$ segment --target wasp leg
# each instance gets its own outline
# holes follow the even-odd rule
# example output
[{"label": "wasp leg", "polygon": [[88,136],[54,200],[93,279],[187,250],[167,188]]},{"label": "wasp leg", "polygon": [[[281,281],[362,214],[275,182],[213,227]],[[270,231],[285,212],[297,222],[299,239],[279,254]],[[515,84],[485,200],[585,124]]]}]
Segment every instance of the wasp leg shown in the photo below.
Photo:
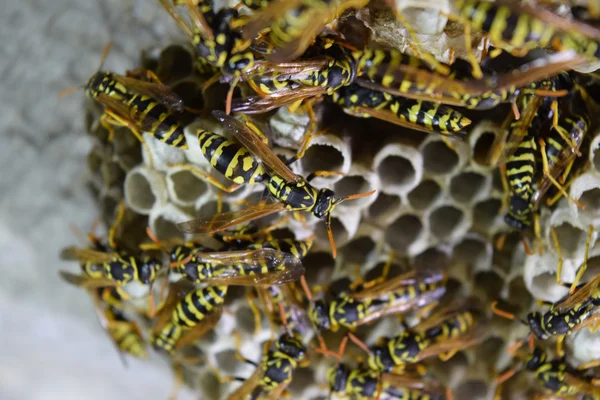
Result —
[{"label": "wasp leg", "polygon": [[101,116],[100,121],[101,125],[109,132],[108,141],[113,141],[115,132],[114,126],[118,126],[127,127],[136,137],[142,144],[146,150],[149,158],[150,167],[154,167],[153,166],[152,154],[148,146],[142,136],[137,129],[130,123],[124,119],[114,112],[109,109],[105,109],[105,113]]},{"label": "wasp leg", "polygon": [[260,311],[255,302],[256,296],[257,298],[255,291],[250,291],[247,296],[248,303],[253,314],[254,318],[254,336],[257,337],[261,330],[262,326],[262,317]]},{"label": "wasp leg", "polygon": [[116,231],[122,222],[124,216],[125,210],[125,205],[122,200],[119,205],[117,210],[117,214],[114,222],[109,230],[108,236],[108,240],[109,246],[113,249],[117,248],[115,237],[116,235]]},{"label": "wasp leg", "polygon": [[585,251],[584,260],[576,275],[575,279],[573,281],[569,290],[569,294],[572,294],[575,290],[578,284],[581,279],[587,268],[587,263],[589,255],[589,250],[593,233],[593,227],[591,224],[588,229],[588,234],[586,242],[586,247]]},{"label": "wasp leg", "polygon": [[555,231],[553,227],[551,227],[550,230],[551,235],[553,244],[558,256],[557,274],[556,278],[557,284],[562,285],[563,283],[562,278],[563,258],[562,253],[558,239],[558,238]]},{"label": "wasp leg", "polygon": [[306,181],[308,182],[312,181],[315,177],[319,176],[320,177],[343,176],[345,175],[344,173],[337,171],[332,171],[318,170],[320,171],[315,171],[310,174],[306,177]]},{"label": "wasp leg", "polygon": [[238,184],[234,184],[230,186],[225,186],[218,180],[214,177],[208,173],[203,171],[196,167],[188,164],[170,164],[169,167],[174,167],[184,169],[189,171],[195,175],[200,177],[219,189],[227,193],[231,193],[238,189],[241,186]]},{"label": "wasp leg", "polygon": [[476,79],[480,79],[483,77],[483,73],[481,67],[472,50],[471,23],[467,20],[459,16],[440,11],[440,15],[444,16],[451,20],[461,23],[464,27],[464,31],[465,47],[467,55],[468,60],[472,67],[472,74]]},{"label": "wasp leg", "polygon": [[540,138],[539,140],[543,166],[543,172],[545,177],[568,199],[574,203],[580,208],[583,209],[584,207],[581,203],[571,197],[566,191],[560,183],[556,181],[556,179],[552,176],[549,168],[548,161],[546,153],[546,145],[544,140]]}]

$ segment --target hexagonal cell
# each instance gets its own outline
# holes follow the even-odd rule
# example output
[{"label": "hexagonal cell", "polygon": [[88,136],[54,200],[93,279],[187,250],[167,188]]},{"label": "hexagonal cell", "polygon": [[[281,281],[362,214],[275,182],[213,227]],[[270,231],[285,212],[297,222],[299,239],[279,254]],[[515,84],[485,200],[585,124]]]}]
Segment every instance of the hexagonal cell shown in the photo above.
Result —
[{"label": "hexagonal cell", "polygon": [[173,239],[178,238],[183,238],[183,233],[177,228],[176,224],[172,221],[168,220],[161,216],[159,216],[154,223],[154,233],[158,239],[163,240]]},{"label": "hexagonal cell", "polygon": [[442,268],[447,267],[449,263],[449,259],[448,254],[444,252],[440,249],[436,247],[428,248],[428,249],[414,257],[412,264],[415,269],[420,268]]},{"label": "hexagonal cell", "polygon": [[464,239],[454,247],[452,258],[453,263],[462,264],[470,264],[476,269],[489,269],[491,260],[491,250],[489,253],[487,243],[481,238],[473,237],[469,237]]},{"label": "hexagonal cell", "polygon": [[424,210],[430,207],[439,197],[441,192],[441,188],[438,183],[432,180],[424,180],[408,194],[408,199],[412,207],[418,210]]},{"label": "hexagonal cell", "polygon": [[[584,205],[584,209],[579,211],[585,219],[597,219],[600,215],[600,188],[595,188],[584,192],[578,200]],[[600,163],[600,161],[597,162]]]},{"label": "hexagonal cell", "polygon": [[473,285],[473,294],[486,303],[499,298],[504,285],[504,279],[496,273],[492,271],[483,271],[475,274]]},{"label": "hexagonal cell", "polygon": [[443,240],[453,235],[459,228],[463,222],[465,217],[463,211],[453,206],[447,205],[438,208],[432,212],[429,218],[431,231],[438,238]]},{"label": "hexagonal cell", "polygon": [[162,50],[160,56],[157,71],[157,75],[164,81],[173,82],[185,78],[193,73],[193,58],[189,51],[179,45],[170,45]]},{"label": "hexagonal cell", "polygon": [[393,223],[388,228],[385,234],[385,240],[394,250],[401,254],[406,254],[409,248],[417,239],[423,230],[423,224],[419,217],[415,215],[408,214],[400,217]]},{"label": "hexagonal cell", "polygon": [[493,225],[499,213],[502,206],[502,202],[497,199],[489,199],[481,202],[476,203],[473,209],[473,229],[478,232],[482,233],[487,234],[489,230]]},{"label": "hexagonal cell", "polygon": [[509,282],[508,287],[508,298],[512,300],[510,301],[520,305],[522,311],[527,310],[534,300],[526,286],[522,276],[517,276]]},{"label": "hexagonal cell", "polygon": [[[254,334],[256,326],[255,325],[255,315],[251,308],[243,306],[238,308],[235,315],[236,323],[236,329],[240,330],[249,334]],[[262,317],[262,313],[260,316]],[[262,320],[262,318],[258,320]]]},{"label": "hexagonal cell", "polygon": [[564,257],[572,257],[577,255],[577,252],[585,241],[587,237],[587,232],[580,229],[566,222],[565,222],[560,225],[554,227],[554,230],[557,236],[560,245],[561,251]]},{"label": "hexagonal cell", "polygon": [[310,285],[317,285],[326,282],[330,282],[331,276],[335,263],[330,253],[324,252],[311,252],[304,258],[302,262],[305,268],[306,272],[305,276],[307,281]]},{"label": "hexagonal cell", "polygon": [[464,399],[483,400],[487,399],[487,396],[489,388],[487,383],[485,381],[477,379],[473,379],[462,382],[453,390],[453,394],[455,398],[460,399]]},{"label": "hexagonal cell", "polygon": [[416,172],[415,173],[415,168],[409,159],[396,155],[390,155],[381,162],[377,168],[377,173],[379,174],[383,188],[387,185],[403,185],[408,184],[414,181]]},{"label": "hexagonal cell", "polygon": [[450,186],[450,194],[455,200],[461,203],[469,203],[478,197],[481,197],[486,189],[487,178],[479,173],[473,172],[464,172],[452,178]]},{"label": "hexagonal cell", "polygon": [[167,179],[168,187],[170,190],[171,197],[175,199],[180,203],[185,204],[192,204],[199,197],[206,192],[208,185],[205,181],[201,179],[189,171],[185,170],[181,170],[167,175]]},{"label": "hexagonal cell", "polygon": [[308,147],[304,156],[300,161],[303,171],[315,171],[319,170],[334,171],[340,170],[344,163],[344,156],[340,150],[333,146],[321,144],[315,144]]},{"label": "hexagonal cell", "polygon": [[504,193],[505,191],[502,181],[502,174],[499,168],[498,168],[492,171],[492,186],[493,190],[495,190],[501,193]]},{"label": "hexagonal cell", "polygon": [[394,215],[401,206],[401,198],[397,196],[393,195],[389,195],[385,193],[381,192],[377,194],[377,199],[370,205],[368,209],[368,213],[369,217],[383,224],[386,224],[389,217]]},{"label": "hexagonal cell", "polygon": [[[200,206],[200,207],[196,212],[196,218],[208,218],[218,214],[218,200],[212,200],[207,202]],[[226,212],[230,211],[230,206],[226,203],[222,203],[221,212]]]},{"label": "hexagonal cell", "polygon": [[497,244],[501,237],[504,237],[502,246],[499,250],[496,245],[493,255],[492,264],[507,274],[511,271],[514,254],[518,250],[518,246],[522,246],[522,238],[520,232],[511,232],[506,234],[496,235],[491,243]]},{"label": "hexagonal cell", "polygon": [[473,148],[473,158],[474,162],[480,165],[485,166],[489,166],[489,161],[490,151],[494,143],[496,136],[495,132],[488,131],[481,134]]},{"label": "hexagonal cell", "polygon": [[[363,176],[345,176],[334,184],[334,191],[337,197],[342,197],[370,191],[372,188],[369,182]],[[364,204],[367,204],[374,200],[368,197],[352,200],[347,203],[342,203],[339,207],[359,207]]]},{"label": "hexagonal cell", "polygon": [[442,141],[431,141],[425,145],[422,152],[424,161],[424,168],[426,172],[437,175],[442,175],[450,173],[455,169],[459,162],[459,156],[455,151],[451,149]]},{"label": "hexagonal cell", "polygon": [[376,244],[371,237],[367,236],[363,236],[352,240],[345,245],[341,251],[344,256],[344,262],[350,263],[363,264],[371,252],[375,250]]}]

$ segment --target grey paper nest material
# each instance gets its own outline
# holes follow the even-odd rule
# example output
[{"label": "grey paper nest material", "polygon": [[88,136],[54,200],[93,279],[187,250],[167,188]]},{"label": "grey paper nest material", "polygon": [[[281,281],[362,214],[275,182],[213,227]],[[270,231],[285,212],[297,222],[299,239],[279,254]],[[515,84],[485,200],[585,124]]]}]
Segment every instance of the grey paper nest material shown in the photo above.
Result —
[{"label": "grey paper nest material", "polygon": [[[556,301],[567,291],[555,281],[557,254],[550,238],[551,227],[556,229],[564,260],[563,280],[570,283],[583,260],[587,225],[600,229],[600,162],[598,129],[590,132],[591,146],[586,156],[592,165],[570,185],[569,194],[587,206],[584,210],[563,199],[553,211],[545,210],[542,220],[543,255],[525,255],[518,234],[511,233],[502,219],[504,191],[497,169],[487,161],[493,141],[506,138],[506,132],[491,113],[481,112],[465,140],[444,139],[437,135],[418,133],[377,121],[349,117],[333,107],[317,108],[317,121],[334,120],[338,123],[313,138],[303,158],[291,166],[294,172],[305,176],[316,170],[335,170],[341,174],[314,179],[315,187],[332,189],[340,196],[376,189],[376,195],[341,204],[332,214],[332,227],[338,250],[338,258],[333,260],[324,222],[308,215],[304,221],[290,219],[284,228],[302,239],[314,235],[316,244],[304,261],[308,284],[325,286],[336,278],[372,274],[382,269],[392,251],[414,268],[447,267],[451,296],[472,296],[484,306],[501,297],[519,305],[522,316],[532,308],[535,300]],[[96,142],[88,158],[93,190],[100,202],[102,217],[109,223],[117,204],[123,199],[130,210],[125,230],[133,246],[143,240],[146,225],[162,240],[185,237],[175,224],[197,217],[214,216],[222,199],[222,211],[237,209],[242,201],[260,199],[264,187],[245,185],[235,192],[220,195],[208,177],[221,180],[199,149],[196,131],[200,128],[221,133],[223,128],[206,111],[184,129],[189,150],[172,149],[145,133],[146,146],[140,146],[125,129],[118,129],[114,143],[106,143],[106,132],[99,126],[97,110],[91,109],[87,128]],[[494,392],[494,370],[508,365],[504,349],[527,332],[517,324],[494,317],[490,336],[477,347],[460,352],[447,363],[432,362],[433,374],[454,391],[456,398],[488,398]],[[244,357],[259,362],[263,344],[273,335],[264,314],[258,327],[243,289],[230,289],[225,313],[216,328],[197,342],[208,363],[224,375],[251,376],[253,369],[235,359],[233,332],[239,332]],[[463,37],[443,27],[447,21],[434,10],[450,11],[449,2],[418,3],[400,0],[397,5],[419,32],[418,41],[439,60],[448,61],[450,46],[456,50],[456,57],[464,56]],[[311,120],[307,114],[283,109],[259,121],[270,128],[270,141],[277,154],[289,156],[298,152]],[[356,15],[373,33],[374,39],[404,50],[411,48],[405,29],[392,22],[376,3]],[[300,369],[289,388],[295,399],[326,398],[324,371],[334,362],[316,356],[309,367]],[[192,56],[184,46],[171,46],[155,60],[160,75],[170,77],[169,85],[188,84],[194,87],[196,77],[190,65]],[[211,368],[205,365],[185,371],[186,381],[206,399],[225,398],[234,386],[219,383]],[[599,341],[586,331],[569,338],[568,345],[574,357],[583,362],[600,357]],[[395,319],[387,319],[361,330],[370,346],[380,336],[392,336],[403,329]],[[599,256],[594,233],[590,257]],[[508,234],[501,249],[494,247],[501,235]],[[220,97],[204,96],[208,103]],[[402,267],[394,264],[392,270],[398,272]],[[597,266],[590,262],[592,274]],[[136,375],[136,363],[130,372]]]}]

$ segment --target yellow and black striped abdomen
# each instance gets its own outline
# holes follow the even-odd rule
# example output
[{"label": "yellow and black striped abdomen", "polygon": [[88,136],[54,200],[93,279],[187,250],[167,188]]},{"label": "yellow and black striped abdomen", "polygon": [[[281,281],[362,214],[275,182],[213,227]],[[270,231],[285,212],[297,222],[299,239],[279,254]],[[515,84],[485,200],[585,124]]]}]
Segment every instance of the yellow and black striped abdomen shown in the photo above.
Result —
[{"label": "yellow and black striped abdomen", "polygon": [[262,166],[247,149],[235,142],[229,140],[222,136],[215,133],[203,130],[198,130],[198,137],[200,148],[206,159],[210,162],[211,166],[221,173],[227,178],[238,184],[255,184],[262,181],[265,177],[265,173]]},{"label": "yellow and black striped abdomen", "polygon": [[134,94],[130,99],[128,103],[131,108],[133,115],[136,115],[142,129],[153,134],[155,138],[171,146],[184,149],[188,147],[181,124],[173,115],[170,109],[161,103],[150,97],[141,95]]},{"label": "yellow and black striped abdomen", "polygon": [[185,328],[192,328],[210,314],[223,304],[225,296],[227,292],[227,286],[209,286],[201,289],[194,290],[187,294],[177,307],[173,311],[172,322]]},{"label": "yellow and black striped abdomen", "polygon": [[286,209],[293,211],[312,211],[318,194],[317,190],[303,180],[296,182],[289,182],[277,175],[271,174],[267,183],[267,187],[271,195],[286,205]]},{"label": "yellow and black striped abdomen", "polygon": [[183,328],[171,321],[165,325],[162,329],[153,339],[153,344],[155,348],[169,352],[172,352],[183,333]]},{"label": "yellow and black striped abdomen", "polygon": [[312,245],[312,240],[298,240],[292,239],[286,238],[288,239],[275,239],[271,240],[258,244],[254,244],[248,247],[255,249],[272,249],[281,251],[285,253],[291,254],[300,259],[301,259],[307,254],[310,249]]},{"label": "yellow and black striped abdomen", "polygon": [[490,2],[477,0],[460,0],[456,5],[462,17],[470,21],[474,29],[487,32],[492,42],[497,46],[509,51],[513,49],[532,49],[538,47],[546,47],[552,44],[553,40],[561,35],[549,24],[525,12],[518,12],[505,5],[496,5]]},{"label": "yellow and black striped abdomen", "polygon": [[470,125],[471,121],[458,112],[444,105],[437,103],[395,97],[390,102],[388,107],[400,120],[443,134],[453,134],[461,132],[466,126]]},{"label": "yellow and black striped abdomen", "polygon": [[506,172],[511,195],[517,195],[525,200],[529,200],[534,193],[533,182],[537,168],[536,159],[537,143],[533,135],[528,134],[519,145],[513,155],[507,160],[506,167]]},{"label": "yellow and black striped abdomen", "polygon": [[429,340],[437,342],[454,338],[462,335],[475,326],[476,319],[471,311],[462,311],[445,320],[440,324],[425,331],[424,336]]}]

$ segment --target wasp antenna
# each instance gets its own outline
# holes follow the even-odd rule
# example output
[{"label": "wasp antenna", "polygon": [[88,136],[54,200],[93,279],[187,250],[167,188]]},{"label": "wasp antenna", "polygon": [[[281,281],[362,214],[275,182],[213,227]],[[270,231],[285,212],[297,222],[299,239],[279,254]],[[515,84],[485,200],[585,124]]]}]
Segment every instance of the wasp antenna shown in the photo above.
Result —
[{"label": "wasp antenna", "polygon": [[103,67],[109,53],[112,47],[113,43],[112,41],[109,41],[104,47],[100,63],[99,67],[97,71],[100,71]]},{"label": "wasp antenna", "polygon": [[376,193],[376,190],[372,190],[372,191],[364,193],[362,193],[351,195],[337,199],[334,203],[334,205],[337,205],[348,200],[352,200],[367,197],[372,195]]},{"label": "wasp antenna", "polygon": [[73,87],[65,89],[60,91],[57,96],[60,98],[75,92],[84,86],[76,86],[78,87]]},{"label": "wasp antenna", "polygon": [[312,302],[313,298],[312,297],[312,293],[309,288],[304,275],[302,275],[301,279],[300,277],[300,282],[304,292],[309,302]]},{"label": "wasp antenna", "polygon": [[165,248],[163,244],[160,241],[153,232],[150,227],[146,227],[146,232],[148,236],[160,249],[165,250]]},{"label": "wasp antenna", "polygon": [[335,243],[331,226],[331,216],[330,214],[326,223],[327,232],[329,240],[332,250],[332,256],[334,260],[336,258],[337,252]]},{"label": "wasp antenna", "polygon": [[514,320],[515,318],[514,314],[508,312],[497,308],[498,303],[499,302],[495,301],[491,303],[491,308],[493,312],[493,313],[499,316],[510,320]]}]

